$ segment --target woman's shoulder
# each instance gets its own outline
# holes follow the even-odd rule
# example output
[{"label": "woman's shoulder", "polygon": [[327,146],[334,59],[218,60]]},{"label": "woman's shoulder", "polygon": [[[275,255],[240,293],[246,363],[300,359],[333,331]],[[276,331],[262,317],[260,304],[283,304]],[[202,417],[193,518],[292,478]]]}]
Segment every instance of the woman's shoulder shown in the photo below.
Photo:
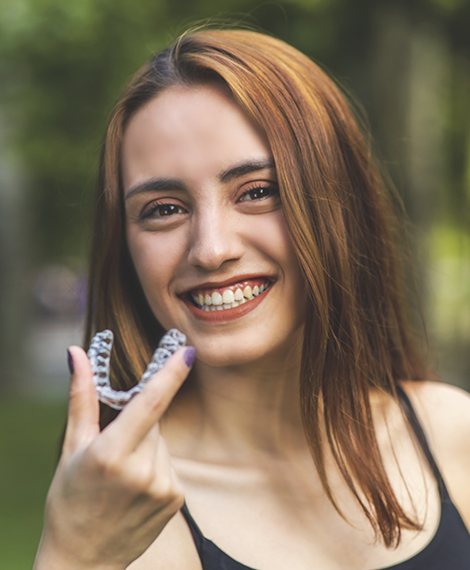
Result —
[{"label": "woman's shoulder", "polygon": [[423,428],[431,450],[447,486],[453,500],[469,528],[470,522],[470,394],[464,389],[441,382],[427,381],[406,381],[401,384],[409,397],[414,409]]},{"label": "woman's shoulder", "polygon": [[470,452],[470,394],[463,389],[443,382],[427,381],[405,381],[400,384],[407,393],[431,443],[439,444],[445,442],[446,448]]}]

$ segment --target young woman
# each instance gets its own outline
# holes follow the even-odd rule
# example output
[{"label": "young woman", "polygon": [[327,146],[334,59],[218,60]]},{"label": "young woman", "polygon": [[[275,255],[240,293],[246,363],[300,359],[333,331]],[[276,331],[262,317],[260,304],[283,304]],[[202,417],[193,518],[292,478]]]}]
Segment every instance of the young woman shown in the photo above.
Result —
[{"label": "young woman", "polygon": [[174,327],[185,333],[191,346],[178,350],[117,416],[98,404],[89,361],[81,347],[70,347],[71,381],[69,415],[63,453],[48,496],[44,529],[35,569],[218,570],[252,568],[260,570],[464,569],[470,567],[470,484],[470,398],[463,391],[432,380],[410,332],[392,202],[372,157],[368,140],[335,83],[308,58],[276,38],[243,30],[201,30],[187,33],[139,70],[117,105],[109,123],[102,159],[90,280],[87,345],[95,332],[111,328],[115,339],[110,371],[115,387],[124,391],[137,383],[164,331]]}]

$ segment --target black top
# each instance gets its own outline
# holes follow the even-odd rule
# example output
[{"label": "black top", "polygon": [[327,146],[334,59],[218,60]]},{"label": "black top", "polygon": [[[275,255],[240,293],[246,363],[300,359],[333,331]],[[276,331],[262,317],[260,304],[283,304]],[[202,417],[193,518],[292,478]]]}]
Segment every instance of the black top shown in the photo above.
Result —
[{"label": "black top", "polygon": [[[470,536],[460,515],[451,500],[442,476],[431,452],[425,435],[409,399],[403,389],[399,385],[398,393],[406,415],[410,423],[435,476],[438,483],[441,501],[441,513],[439,525],[435,534],[430,543],[419,553],[401,563],[379,570],[470,570]],[[189,526],[204,570],[255,570],[235,560],[225,553],[210,540],[205,537],[192,517],[185,503],[181,510]]]}]

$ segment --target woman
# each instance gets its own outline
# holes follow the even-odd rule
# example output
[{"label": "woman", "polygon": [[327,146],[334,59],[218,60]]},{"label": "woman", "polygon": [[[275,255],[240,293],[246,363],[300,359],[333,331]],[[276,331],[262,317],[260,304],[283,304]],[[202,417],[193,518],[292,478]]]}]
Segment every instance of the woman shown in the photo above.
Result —
[{"label": "woman", "polygon": [[469,398],[463,391],[433,381],[420,356],[408,325],[392,205],[366,139],[338,87],[311,60],[281,41],[247,30],[201,30],[187,33],[139,70],[117,105],[109,123],[102,159],[90,280],[87,344],[95,332],[109,327],[115,335],[111,374],[116,387],[126,390],[137,383],[163,331],[175,327],[186,334],[192,346],[179,350],[117,417],[103,407],[100,415],[89,362],[82,348],[70,347],[71,379],[69,415],[63,453],[48,496],[44,530],[35,569],[265,569],[467,568],[470,560],[470,496],[468,485],[470,454]]}]

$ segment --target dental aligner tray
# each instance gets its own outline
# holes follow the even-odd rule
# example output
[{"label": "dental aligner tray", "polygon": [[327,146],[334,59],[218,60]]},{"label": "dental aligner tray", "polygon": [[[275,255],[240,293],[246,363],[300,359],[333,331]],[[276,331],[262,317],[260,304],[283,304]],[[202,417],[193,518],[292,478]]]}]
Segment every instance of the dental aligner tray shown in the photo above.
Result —
[{"label": "dental aligner tray", "polygon": [[170,329],[162,338],[138,384],[126,391],[113,389],[110,380],[110,359],[113,343],[113,332],[107,329],[95,334],[91,341],[87,354],[91,364],[95,386],[99,400],[112,408],[120,410],[136,395],[141,392],[148,380],[157,372],[162,369],[169,358],[181,347],[186,345],[186,336],[177,329]]}]

